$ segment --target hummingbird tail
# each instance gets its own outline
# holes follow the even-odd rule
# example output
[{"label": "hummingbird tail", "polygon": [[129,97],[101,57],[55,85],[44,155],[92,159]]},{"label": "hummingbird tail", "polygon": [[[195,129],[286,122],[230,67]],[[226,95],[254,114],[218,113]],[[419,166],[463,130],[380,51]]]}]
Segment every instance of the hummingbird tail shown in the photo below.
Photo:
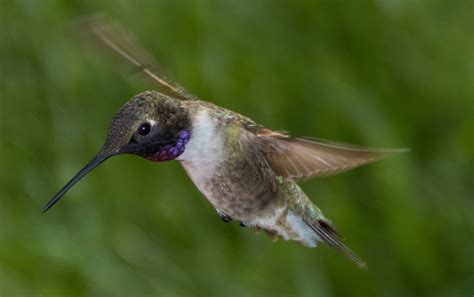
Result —
[{"label": "hummingbird tail", "polygon": [[346,245],[342,243],[340,235],[331,227],[329,223],[323,220],[316,220],[304,219],[304,222],[317,234],[320,239],[328,244],[333,247],[352,261],[361,269],[366,269],[368,264],[360,258],[350,249]]}]

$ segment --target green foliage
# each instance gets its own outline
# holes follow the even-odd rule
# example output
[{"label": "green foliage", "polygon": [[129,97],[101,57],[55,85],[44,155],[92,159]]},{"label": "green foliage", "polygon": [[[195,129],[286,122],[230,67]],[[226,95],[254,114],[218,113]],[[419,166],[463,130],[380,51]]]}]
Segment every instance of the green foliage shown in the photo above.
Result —
[{"label": "green foliage", "polygon": [[[472,217],[474,189],[474,44],[472,34],[474,10],[473,1],[250,1],[91,1],[0,1],[0,101],[0,296],[447,296],[472,296],[474,279],[474,221]],[[345,236],[348,244],[368,262],[369,271],[361,271],[328,247],[306,248],[294,243],[271,240],[234,224],[223,224],[177,163],[154,164],[129,155],[110,160],[79,183],[65,198],[46,215],[39,214],[42,207],[55,192],[100,149],[112,114],[131,96],[154,85],[129,73],[112,53],[104,54],[77,38],[71,22],[77,17],[97,11],[105,12],[137,34],[142,44],[158,57],[175,78],[195,94],[250,117],[269,127],[302,135],[375,146],[412,148],[412,152],[338,176],[302,184],[306,191]]]}]

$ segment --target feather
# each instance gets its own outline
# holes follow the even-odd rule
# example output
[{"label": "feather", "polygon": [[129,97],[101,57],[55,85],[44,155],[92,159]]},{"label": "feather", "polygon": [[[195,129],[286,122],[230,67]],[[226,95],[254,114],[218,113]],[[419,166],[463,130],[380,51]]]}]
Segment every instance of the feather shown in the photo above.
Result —
[{"label": "feather", "polygon": [[345,245],[341,242],[340,236],[332,227],[329,223],[323,220],[318,220],[304,219],[304,222],[317,234],[320,239],[328,244],[333,247],[352,261],[361,269],[366,269],[366,262],[361,259],[350,249]]}]

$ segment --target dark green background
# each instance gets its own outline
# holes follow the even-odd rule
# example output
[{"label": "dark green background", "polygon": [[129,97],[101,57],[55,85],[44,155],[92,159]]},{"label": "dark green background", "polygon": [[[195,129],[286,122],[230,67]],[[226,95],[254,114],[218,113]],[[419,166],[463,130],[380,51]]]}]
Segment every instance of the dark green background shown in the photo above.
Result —
[{"label": "dark green background", "polygon": [[[474,292],[474,199],[474,1],[466,1],[172,1],[0,1],[1,123],[0,177],[0,296],[441,296],[471,296]],[[369,270],[364,272],[326,246],[310,249],[291,242],[273,242],[264,235],[221,221],[176,162],[155,164],[130,155],[113,158],[84,179],[53,210],[42,216],[39,210],[58,189],[101,148],[108,124],[115,111],[134,94],[156,86],[132,73],[112,53],[104,54],[77,37],[70,23],[77,17],[101,10],[136,34],[141,43],[153,53],[173,76],[196,95],[246,115],[271,128],[308,136],[382,147],[411,147],[412,152],[338,176],[305,183],[301,185],[334,223],[349,245],[368,262]]]}]

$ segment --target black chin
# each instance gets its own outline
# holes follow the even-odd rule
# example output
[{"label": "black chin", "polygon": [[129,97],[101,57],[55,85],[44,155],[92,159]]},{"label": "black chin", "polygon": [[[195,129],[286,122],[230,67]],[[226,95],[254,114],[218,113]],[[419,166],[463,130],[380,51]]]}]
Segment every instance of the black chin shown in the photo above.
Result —
[{"label": "black chin", "polygon": [[151,139],[147,141],[140,141],[134,138],[125,146],[120,149],[119,152],[125,154],[132,154],[144,157],[144,158],[155,153],[161,149],[167,146],[172,145],[176,142],[176,137],[169,135],[157,135]]}]

